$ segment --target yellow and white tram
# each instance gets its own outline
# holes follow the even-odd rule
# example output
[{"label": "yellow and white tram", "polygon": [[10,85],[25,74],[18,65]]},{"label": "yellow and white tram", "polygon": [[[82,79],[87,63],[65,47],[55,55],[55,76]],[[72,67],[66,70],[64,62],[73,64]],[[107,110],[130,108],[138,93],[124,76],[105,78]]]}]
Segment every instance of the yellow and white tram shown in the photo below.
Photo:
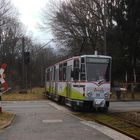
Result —
[{"label": "yellow and white tram", "polygon": [[104,109],[107,110],[109,106],[110,99],[111,77],[111,58],[110,56],[98,55],[81,55],[64,60],[47,68],[45,72],[45,87],[47,95],[50,98],[61,103],[68,105],[75,109],[75,108],[79,107],[98,108]]}]

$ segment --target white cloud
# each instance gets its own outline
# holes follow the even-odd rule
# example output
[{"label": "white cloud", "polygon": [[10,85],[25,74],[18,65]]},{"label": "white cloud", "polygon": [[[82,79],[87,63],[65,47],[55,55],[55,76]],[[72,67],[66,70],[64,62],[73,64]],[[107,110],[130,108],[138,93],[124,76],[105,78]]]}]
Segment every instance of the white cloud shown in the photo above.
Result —
[{"label": "white cloud", "polygon": [[37,38],[41,40],[42,38],[44,41],[45,37],[48,41],[52,37],[50,33],[48,34],[43,33],[37,29],[38,23],[40,22],[41,18],[41,10],[45,7],[49,0],[11,0],[12,2],[19,11],[20,15],[20,19],[22,23],[23,22],[27,28],[28,33],[32,34],[35,38]]}]

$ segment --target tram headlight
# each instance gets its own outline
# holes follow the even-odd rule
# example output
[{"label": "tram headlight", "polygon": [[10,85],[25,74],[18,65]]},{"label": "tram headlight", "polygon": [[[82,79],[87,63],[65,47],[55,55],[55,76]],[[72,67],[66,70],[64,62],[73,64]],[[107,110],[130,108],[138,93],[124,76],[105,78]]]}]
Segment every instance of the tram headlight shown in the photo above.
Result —
[{"label": "tram headlight", "polygon": [[109,93],[105,93],[104,96],[105,98],[109,98],[110,94]]},{"label": "tram headlight", "polygon": [[90,91],[88,91],[87,94],[88,97],[91,97],[92,96],[92,92]]}]

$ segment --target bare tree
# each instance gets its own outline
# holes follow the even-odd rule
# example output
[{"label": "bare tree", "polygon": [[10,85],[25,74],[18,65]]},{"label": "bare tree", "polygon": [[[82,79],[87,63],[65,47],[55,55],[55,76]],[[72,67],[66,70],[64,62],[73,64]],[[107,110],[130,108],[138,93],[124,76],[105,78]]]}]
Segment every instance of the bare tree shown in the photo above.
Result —
[{"label": "bare tree", "polygon": [[57,5],[51,8],[52,10],[52,14],[48,15],[49,14],[45,13],[44,20],[46,19],[46,15],[50,17],[50,24],[53,32],[57,40],[62,43],[66,46],[71,49],[74,54],[85,53],[93,53],[95,49],[96,50],[99,50],[102,54],[104,50],[103,46],[105,25],[106,27],[105,16],[104,5],[108,4],[100,0],[68,0],[63,2],[58,6],[59,5]]}]

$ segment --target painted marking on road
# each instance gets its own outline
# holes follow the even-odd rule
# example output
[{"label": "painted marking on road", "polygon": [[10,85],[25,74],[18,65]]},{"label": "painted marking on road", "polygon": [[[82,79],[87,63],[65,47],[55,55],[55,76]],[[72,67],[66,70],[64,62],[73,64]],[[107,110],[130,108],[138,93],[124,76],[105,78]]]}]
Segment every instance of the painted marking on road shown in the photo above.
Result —
[{"label": "painted marking on road", "polygon": [[43,123],[62,123],[64,121],[62,120],[42,120]]},{"label": "painted marking on road", "polygon": [[108,136],[114,139],[115,140],[135,140],[125,135],[114,130],[110,128],[99,124],[95,122],[87,121],[81,121],[82,124],[86,125],[95,129]]}]

